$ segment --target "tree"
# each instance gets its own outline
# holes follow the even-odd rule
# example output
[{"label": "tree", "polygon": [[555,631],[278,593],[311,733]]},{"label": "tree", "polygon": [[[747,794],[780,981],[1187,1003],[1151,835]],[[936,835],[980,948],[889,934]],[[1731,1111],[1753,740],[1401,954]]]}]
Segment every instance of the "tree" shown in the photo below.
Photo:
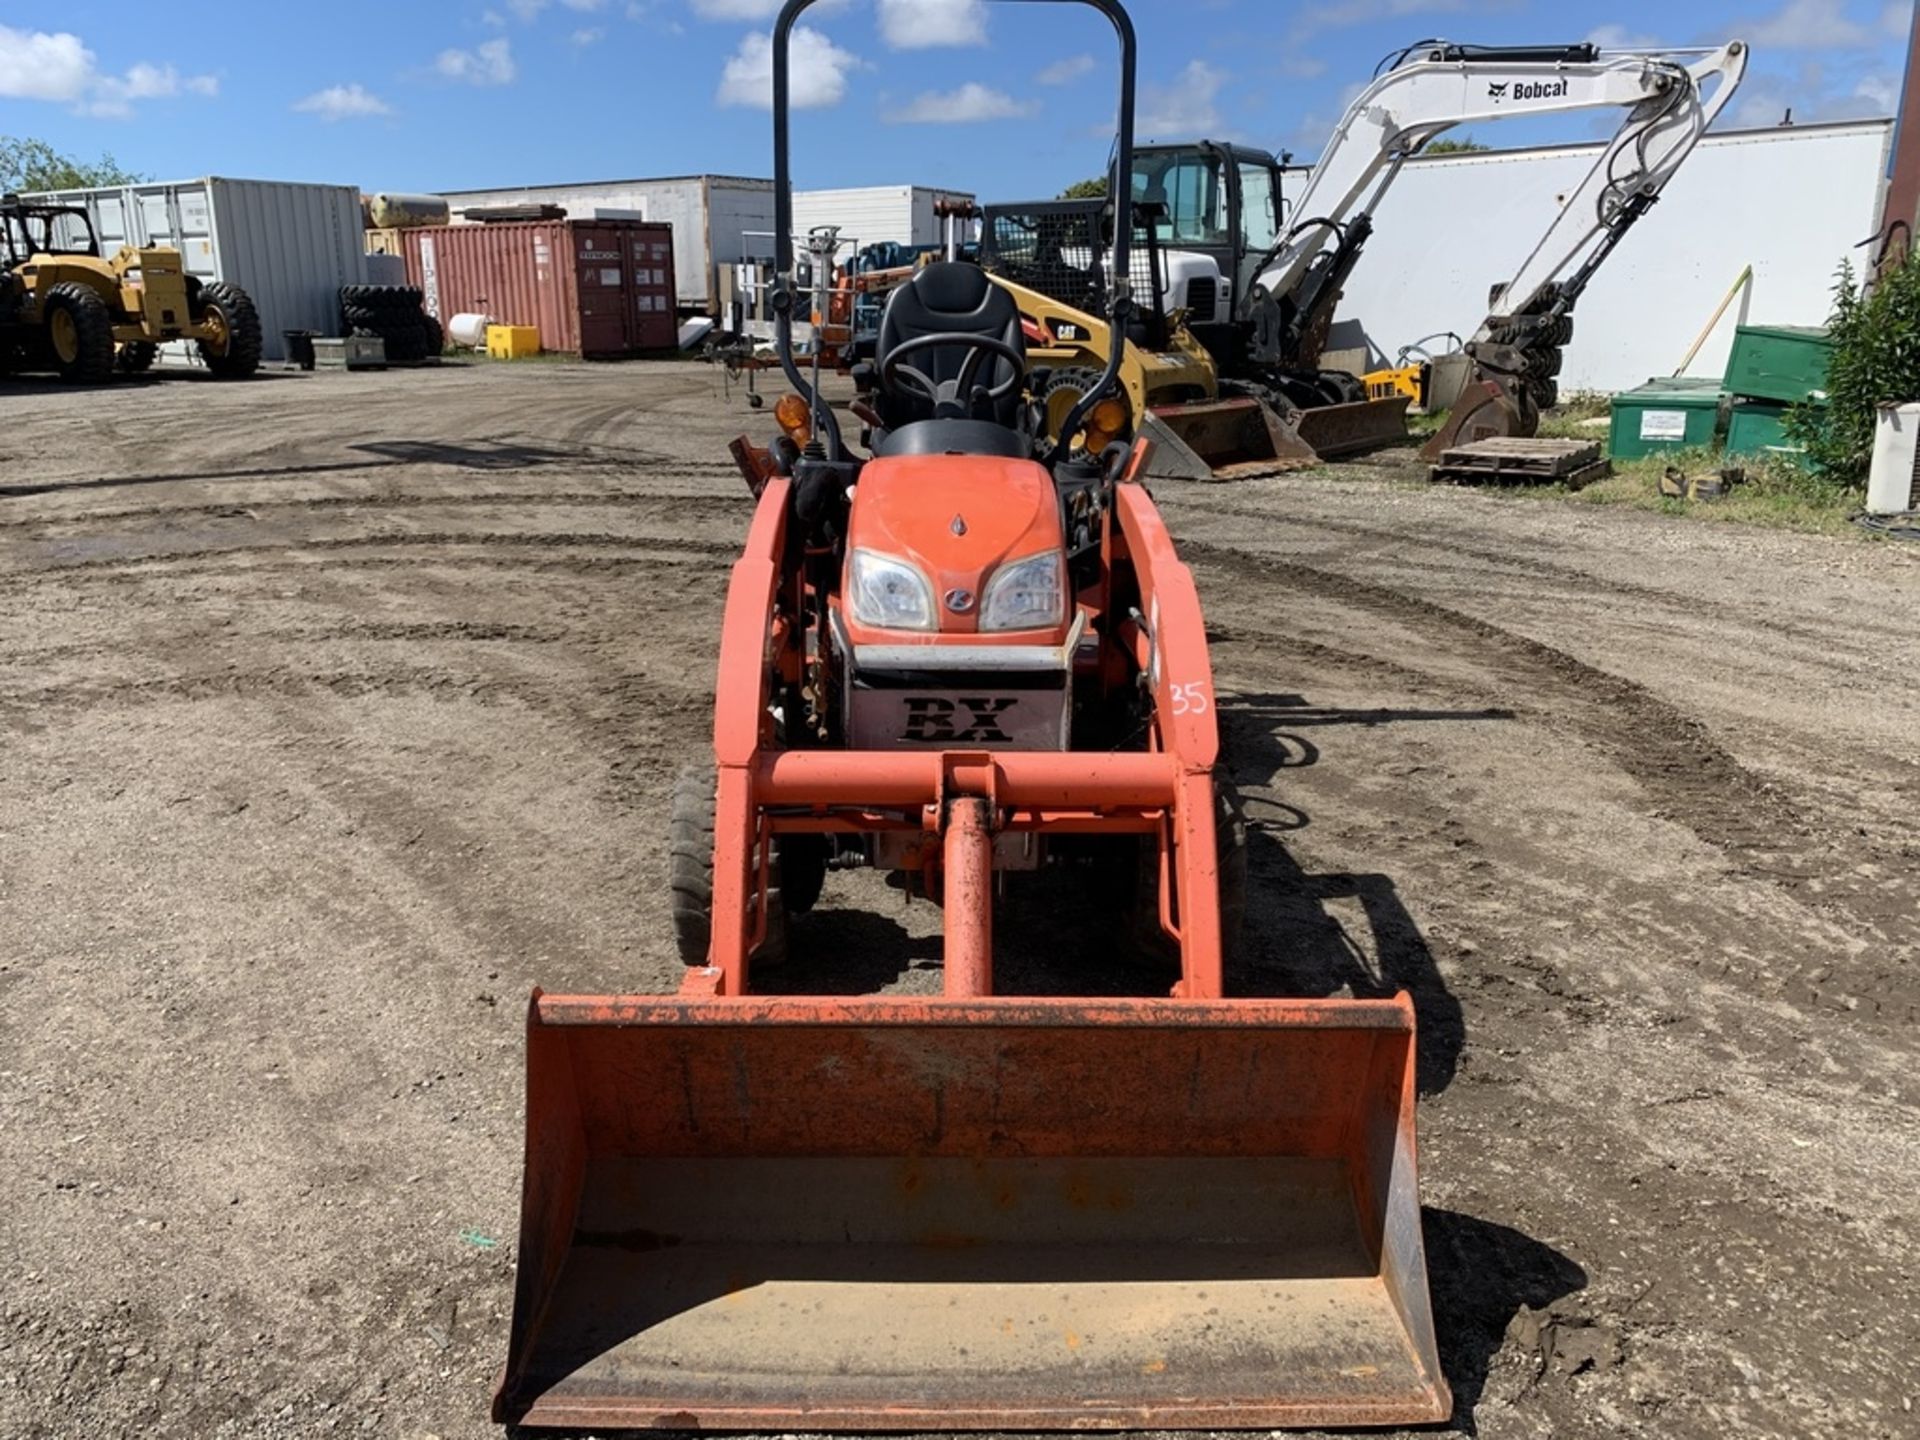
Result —
[{"label": "tree", "polygon": [[1492,148],[1467,136],[1456,139],[1442,139],[1434,141],[1425,146],[1421,153],[1427,155],[1440,155],[1487,152]]},{"label": "tree", "polygon": [[44,141],[32,138],[0,135],[0,190],[25,192],[90,188],[140,183],[150,178],[125,169],[109,154],[104,154],[96,161],[90,163],[59,153]]},{"label": "tree", "polygon": [[1108,188],[1108,178],[1104,175],[1075,182],[1062,191],[1059,198],[1065,200],[1100,198],[1106,196]]},{"label": "tree", "polygon": [[1843,261],[1834,286],[1834,308],[1828,325],[1832,346],[1823,401],[1812,401],[1790,408],[1785,419],[1785,434],[1805,448],[1805,467],[1811,476],[1828,485],[1860,489],[1868,478],[1879,407],[1920,400],[1920,271],[1920,260],[1910,259],[1882,276],[1872,289],[1862,294],[1852,263]]}]

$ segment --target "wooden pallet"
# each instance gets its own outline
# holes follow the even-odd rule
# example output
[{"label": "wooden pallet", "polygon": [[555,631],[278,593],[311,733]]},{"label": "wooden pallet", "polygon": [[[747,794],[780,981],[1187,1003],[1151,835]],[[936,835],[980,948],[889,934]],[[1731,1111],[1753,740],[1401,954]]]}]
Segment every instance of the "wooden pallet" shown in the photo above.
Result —
[{"label": "wooden pallet", "polygon": [[1612,473],[1600,442],[1566,439],[1495,437],[1447,449],[1429,473],[1431,483],[1500,483],[1563,484],[1575,490]]}]

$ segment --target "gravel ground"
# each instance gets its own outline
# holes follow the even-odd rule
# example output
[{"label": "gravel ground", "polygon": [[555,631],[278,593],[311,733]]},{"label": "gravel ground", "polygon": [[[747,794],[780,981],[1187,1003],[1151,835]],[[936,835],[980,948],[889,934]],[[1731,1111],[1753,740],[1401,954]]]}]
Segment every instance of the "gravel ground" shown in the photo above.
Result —
[{"label": "gravel ground", "polygon": [[[15,382],[0,398],[0,1362],[0,1435],[480,1437],[506,1337],[520,1164],[521,1026],[528,989],[668,991],[676,982],[662,878],[667,785],[705,740],[724,576],[751,508],[723,442],[755,418],[704,367],[545,365],[207,383],[174,376],[87,393]],[[1915,1435],[1920,1151],[1915,1072],[1920,568],[1905,549],[1391,484],[1409,460],[1161,495],[1207,601],[1226,725],[1253,821],[1251,951],[1233,982],[1243,994],[1413,993],[1421,1014],[1422,1161],[1435,1306],[1461,1433],[1505,1437]],[[934,916],[859,876],[837,876],[795,946],[842,958],[832,981],[937,987]]]}]

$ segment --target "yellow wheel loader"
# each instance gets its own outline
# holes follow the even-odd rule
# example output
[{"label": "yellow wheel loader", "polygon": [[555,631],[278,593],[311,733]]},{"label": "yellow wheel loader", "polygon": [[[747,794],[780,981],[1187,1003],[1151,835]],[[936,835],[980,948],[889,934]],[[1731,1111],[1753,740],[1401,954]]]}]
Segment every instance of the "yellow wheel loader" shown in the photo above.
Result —
[{"label": "yellow wheel loader", "polygon": [[187,275],[180,251],[172,248],[123,246],[111,259],[104,258],[87,212],[80,207],[33,203],[10,195],[0,202],[0,265],[8,279],[0,285],[0,368],[56,372],[65,382],[102,384],[116,373],[137,373],[150,368],[163,342],[193,341],[211,374],[220,378],[244,378],[257,372],[262,354],[262,325],[251,298],[237,286]]}]

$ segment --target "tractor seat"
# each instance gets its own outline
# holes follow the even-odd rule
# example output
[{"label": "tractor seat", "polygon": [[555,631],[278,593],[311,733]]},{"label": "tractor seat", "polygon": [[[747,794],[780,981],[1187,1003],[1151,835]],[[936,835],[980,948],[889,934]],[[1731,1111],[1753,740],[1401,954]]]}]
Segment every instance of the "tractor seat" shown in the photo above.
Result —
[{"label": "tractor seat", "polygon": [[[881,374],[892,351],[906,341],[932,335],[984,335],[999,338],[1025,356],[1025,342],[1017,303],[1007,290],[991,282],[985,271],[972,264],[944,262],[925,266],[891,294],[882,319],[874,359]],[[880,391],[880,412],[888,431],[954,423],[970,433],[955,432],[950,445],[929,434],[919,438],[920,453],[972,452],[987,421],[1012,433],[1020,415],[1022,399],[1017,383],[1007,396],[985,408],[989,412],[959,421],[936,420],[929,399],[902,386]],[[905,362],[940,384],[957,379],[971,351],[965,344],[925,348]],[[1010,361],[991,355],[979,363],[974,384],[991,389],[1019,376],[1009,376]]]}]

